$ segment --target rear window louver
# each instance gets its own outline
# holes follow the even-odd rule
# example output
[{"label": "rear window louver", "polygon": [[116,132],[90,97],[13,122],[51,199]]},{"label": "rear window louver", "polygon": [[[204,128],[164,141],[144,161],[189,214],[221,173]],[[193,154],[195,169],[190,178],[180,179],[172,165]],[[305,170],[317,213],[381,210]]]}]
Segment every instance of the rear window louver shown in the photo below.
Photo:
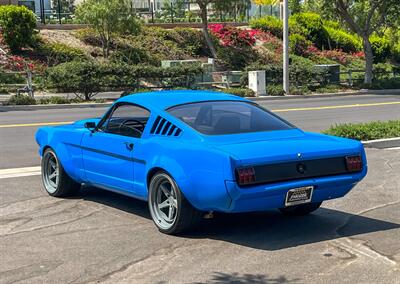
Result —
[{"label": "rear window louver", "polygon": [[158,135],[169,136],[173,136],[177,137],[181,134],[182,130],[169,121],[164,118],[160,116],[158,116],[154,122],[154,123],[150,131],[151,134]]}]

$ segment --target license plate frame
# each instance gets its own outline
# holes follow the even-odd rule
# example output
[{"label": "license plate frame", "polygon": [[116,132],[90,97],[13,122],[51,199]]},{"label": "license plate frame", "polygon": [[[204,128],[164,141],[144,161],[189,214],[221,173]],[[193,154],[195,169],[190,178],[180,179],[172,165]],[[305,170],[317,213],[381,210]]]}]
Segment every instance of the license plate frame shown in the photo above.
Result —
[{"label": "license plate frame", "polygon": [[289,190],[286,194],[285,201],[285,207],[295,206],[296,205],[309,203],[311,202],[314,189],[314,186],[307,186],[303,187],[295,188]]}]

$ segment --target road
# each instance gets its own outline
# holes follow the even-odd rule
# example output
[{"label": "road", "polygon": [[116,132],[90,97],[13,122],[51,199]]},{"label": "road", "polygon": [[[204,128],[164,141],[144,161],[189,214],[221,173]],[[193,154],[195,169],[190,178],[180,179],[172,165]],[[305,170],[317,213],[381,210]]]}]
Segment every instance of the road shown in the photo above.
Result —
[{"label": "road", "polygon": [[[360,95],[356,96],[325,98],[316,98],[281,100],[271,100],[257,101],[263,106],[275,112],[302,129],[309,131],[321,131],[336,123],[357,122],[364,122],[378,120],[400,119],[400,95]],[[105,112],[106,108],[98,108],[62,109],[27,111],[14,111],[0,112],[0,148],[2,153],[0,157],[0,169],[34,166],[39,165],[39,159],[37,153],[37,146],[34,140],[34,135],[38,127],[42,124],[58,122],[68,122],[91,117],[99,117]]]}]

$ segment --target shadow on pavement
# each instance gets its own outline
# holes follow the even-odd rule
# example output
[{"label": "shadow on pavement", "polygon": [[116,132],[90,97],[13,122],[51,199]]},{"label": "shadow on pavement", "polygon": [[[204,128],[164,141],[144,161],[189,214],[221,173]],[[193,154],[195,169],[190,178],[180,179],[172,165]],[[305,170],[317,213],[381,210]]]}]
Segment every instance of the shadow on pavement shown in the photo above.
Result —
[{"label": "shadow on pavement", "polygon": [[255,284],[269,284],[292,283],[299,283],[298,279],[290,280],[283,276],[275,278],[268,278],[267,275],[259,274],[250,274],[228,273],[214,272],[211,279],[206,282],[196,282],[192,284],[196,284],[211,283],[215,284],[219,283],[221,284],[225,283],[246,284],[250,283]]},{"label": "shadow on pavement", "polygon": [[[400,228],[400,224],[326,208],[321,208],[309,216],[295,217],[288,217],[281,214],[277,211],[271,211],[251,213],[231,214],[215,214],[214,219],[208,220],[204,220],[200,226],[194,231],[180,236],[181,237],[199,239],[206,238],[220,240],[248,247],[265,250],[278,250],[313,243],[336,239],[342,237],[349,237],[364,234],[396,229]],[[150,223],[150,216],[146,202],[141,201],[114,193],[97,189],[90,188],[83,191],[79,198],[96,202],[128,212],[149,219]],[[345,225],[350,221],[352,226]]]}]

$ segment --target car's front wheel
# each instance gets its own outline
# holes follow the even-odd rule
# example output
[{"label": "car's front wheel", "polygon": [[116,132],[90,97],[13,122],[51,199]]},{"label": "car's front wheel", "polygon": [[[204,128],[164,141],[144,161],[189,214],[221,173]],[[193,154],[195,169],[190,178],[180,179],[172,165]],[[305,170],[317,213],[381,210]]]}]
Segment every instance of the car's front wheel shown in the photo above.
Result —
[{"label": "car's front wheel", "polygon": [[315,203],[311,203],[298,205],[282,208],[279,209],[283,214],[291,216],[301,216],[309,214],[313,212],[319,208],[321,206],[322,202],[313,202]]},{"label": "car's front wheel", "polygon": [[180,233],[194,227],[201,220],[201,212],[194,208],[186,199],[180,190],[173,178],[165,172],[162,171],[155,174],[152,178],[149,185],[148,204],[151,216],[155,224],[162,233],[169,234],[175,234]]},{"label": "car's front wheel", "polygon": [[49,148],[45,150],[42,158],[41,167],[42,178],[43,184],[48,194],[55,197],[65,197],[73,195],[79,191],[81,185],[68,176],[60,162],[56,154],[52,149]]}]

